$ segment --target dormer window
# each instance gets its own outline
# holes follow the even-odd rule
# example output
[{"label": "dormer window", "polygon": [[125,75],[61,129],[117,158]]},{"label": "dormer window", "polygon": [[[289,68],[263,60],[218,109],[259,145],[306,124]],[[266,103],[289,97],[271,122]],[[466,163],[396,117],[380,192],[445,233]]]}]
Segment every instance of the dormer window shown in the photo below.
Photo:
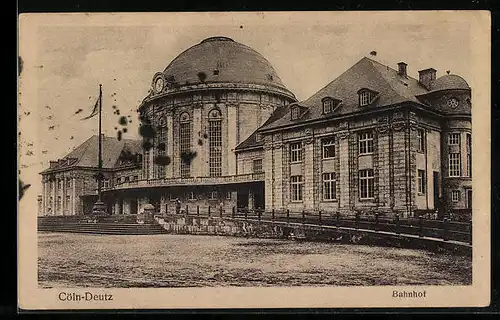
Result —
[{"label": "dormer window", "polygon": [[291,108],[291,120],[295,120],[299,118],[300,116],[300,111],[301,113],[300,107],[296,106]]},{"label": "dormer window", "polygon": [[323,114],[330,114],[334,112],[335,108],[339,105],[341,101],[337,99],[329,98],[331,97],[327,97],[322,99],[323,110]]},{"label": "dormer window", "polygon": [[256,142],[260,142],[262,138],[260,133],[256,133],[255,138]]},{"label": "dormer window", "polygon": [[377,96],[379,94],[371,90],[364,88],[358,91],[359,99],[359,105],[362,106],[366,106],[371,104]]}]

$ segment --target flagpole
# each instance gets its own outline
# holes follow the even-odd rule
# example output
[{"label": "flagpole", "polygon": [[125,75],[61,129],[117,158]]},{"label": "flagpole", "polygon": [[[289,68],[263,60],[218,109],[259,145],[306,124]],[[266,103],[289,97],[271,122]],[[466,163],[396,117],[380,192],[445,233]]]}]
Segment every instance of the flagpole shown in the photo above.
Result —
[{"label": "flagpole", "polygon": [[98,154],[98,201],[100,202],[102,201],[102,197],[101,193],[102,189],[102,128],[101,124],[102,102],[102,86],[103,85],[99,84],[99,111],[98,109],[99,115],[98,124],[99,140],[98,149],[99,147]]},{"label": "flagpole", "polygon": [[99,136],[98,137],[98,168],[97,181],[98,189],[97,187],[98,194],[98,198],[92,209],[93,214],[100,215],[107,215],[106,208],[106,204],[102,200],[102,128],[101,124],[102,104],[102,86],[103,85],[99,84],[98,113],[98,132]]}]

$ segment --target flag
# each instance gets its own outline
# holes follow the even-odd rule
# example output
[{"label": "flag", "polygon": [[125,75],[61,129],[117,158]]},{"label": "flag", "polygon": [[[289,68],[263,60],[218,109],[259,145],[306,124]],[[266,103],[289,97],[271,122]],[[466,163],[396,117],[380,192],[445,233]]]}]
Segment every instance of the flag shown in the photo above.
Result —
[{"label": "flag", "polygon": [[98,98],[90,115],[80,120],[86,120],[91,118],[98,114],[101,101],[101,91],[100,94]]}]

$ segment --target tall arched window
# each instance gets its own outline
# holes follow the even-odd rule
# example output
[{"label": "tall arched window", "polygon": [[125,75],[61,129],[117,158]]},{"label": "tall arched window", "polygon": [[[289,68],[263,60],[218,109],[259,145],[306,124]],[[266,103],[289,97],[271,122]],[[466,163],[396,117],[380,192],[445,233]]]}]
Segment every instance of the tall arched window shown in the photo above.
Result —
[{"label": "tall arched window", "polygon": [[222,116],[220,110],[214,109],[210,111],[208,119],[209,123],[209,172],[211,177],[216,177],[222,175]]},{"label": "tall arched window", "polygon": [[[158,157],[164,158],[166,155],[167,136],[167,132],[166,121],[164,117],[161,117],[159,121],[158,127],[157,130],[158,132],[156,144],[157,154]],[[156,168],[156,177],[160,179],[166,178],[165,177],[165,166],[160,164],[155,164]]]},{"label": "tall arched window", "polygon": [[189,114],[187,112],[180,114],[179,123],[179,130],[180,152],[180,169],[182,178],[190,177],[190,164],[186,159],[190,157],[185,156],[191,152],[191,123]]}]

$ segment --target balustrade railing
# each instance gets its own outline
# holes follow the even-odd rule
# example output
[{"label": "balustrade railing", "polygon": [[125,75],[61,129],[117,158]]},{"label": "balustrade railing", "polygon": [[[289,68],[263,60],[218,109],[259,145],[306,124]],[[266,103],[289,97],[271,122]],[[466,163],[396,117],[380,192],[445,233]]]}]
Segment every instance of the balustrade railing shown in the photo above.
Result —
[{"label": "balustrade railing", "polygon": [[[368,215],[362,215],[358,213],[347,214],[341,214],[337,212],[326,212],[324,211],[312,212],[303,211],[299,212],[292,212],[288,210],[282,211],[275,210],[267,211],[260,209],[254,210],[230,208],[231,209],[207,206],[205,207],[193,206],[177,212],[164,213],[163,215],[173,216],[187,216],[213,218],[225,218],[281,224],[292,224],[322,227],[332,227],[351,228],[355,230],[368,230],[378,233],[390,233],[405,236],[412,236],[420,238],[436,238],[445,241],[457,241],[472,244],[472,222],[467,222],[453,221],[446,217],[442,219],[427,219],[423,216],[415,217],[403,217],[398,214],[391,216],[381,216],[380,214]],[[163,214],[157,214],[159,217]]]},{"label": "balustrade railing", "polygon": [[108,190],[133,188],[142,187],[153,187],[170,186],[211,185],[233,183],[240,183],[258,181],[263,181],[265,177],[263,173],[251,173],[247,174],[234,175],[214,177],[202,177],[180,178],[147,179],[135,180],[117,183],[113,186],[108,188],[103,188],[104,191]]}]

